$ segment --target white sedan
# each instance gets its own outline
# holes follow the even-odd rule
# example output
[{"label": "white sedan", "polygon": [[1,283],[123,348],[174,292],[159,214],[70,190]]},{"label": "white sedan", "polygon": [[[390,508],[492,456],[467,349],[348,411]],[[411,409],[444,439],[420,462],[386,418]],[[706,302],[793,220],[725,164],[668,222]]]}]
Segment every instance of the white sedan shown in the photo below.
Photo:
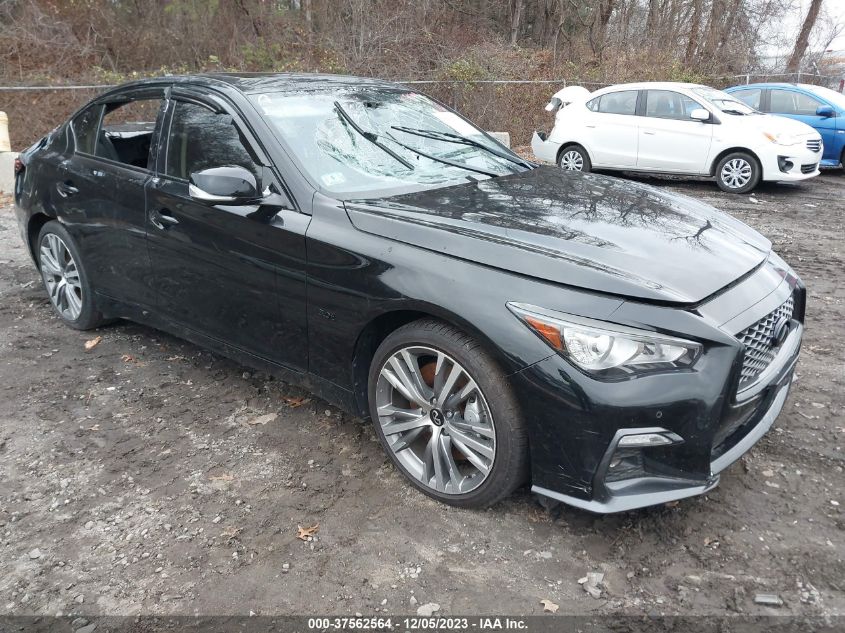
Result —
[{"label": "white sedan", "polygon": [[564,169],[583,171],[601,169],[715,177],[718,186],[729,193],[749,192],[761,181],[797,181],[816,176],[823,149],[820,135],[806,124],[786,118],[762,114],[728,94],[706,86],[684,83],[649,82],[611,86],[591,93],[581,87],[570,87],[555,94],[546,109],[557,111],[552,133],[534,132],[531,148],[538,159],[556,163]]}]

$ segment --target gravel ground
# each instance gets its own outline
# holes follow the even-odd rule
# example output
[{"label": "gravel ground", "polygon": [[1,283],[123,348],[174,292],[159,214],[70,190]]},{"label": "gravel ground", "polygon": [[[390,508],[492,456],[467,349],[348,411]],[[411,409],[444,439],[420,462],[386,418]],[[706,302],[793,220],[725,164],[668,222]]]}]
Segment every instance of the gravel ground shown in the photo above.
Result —
[{"label": "gravel ground", "polygon": [[[414,613],[425,604],[439,604],[438,614],[543,614],[542,599],[560,606],[558,613],[701,614],[743,613],[818,616],[845,613],[844,509],[845,379],[845,328],[843,238],[845,175],[839,169],[800,186],[766,185],[753,196],[729,196],[708,182],[648,181],[713,203],[760,230],[801,274],[809,289],[807,331],[795,388],[775,428],[740,462],[723,474],[721,486],[706,496],[641,511],[603,517],[564,507],[545,509],[525,490],[486,512],[464,511],[443,506],[410,489],[387,461],[370,427],[296,388],[146,327],[123,322],[88,334],[68,329],[53,315],[37,275],[22,246],[8,198],[0,210],[0,614],[195,614]],[[591,571],[605,574],[594,598],[578,581]],[[757,604],[757,594],[777,594],[781,607]],[[297,538],[298,528],[315,527],[307,541]],[[102,341],[88,352],[83,344],[98,335]]]}]

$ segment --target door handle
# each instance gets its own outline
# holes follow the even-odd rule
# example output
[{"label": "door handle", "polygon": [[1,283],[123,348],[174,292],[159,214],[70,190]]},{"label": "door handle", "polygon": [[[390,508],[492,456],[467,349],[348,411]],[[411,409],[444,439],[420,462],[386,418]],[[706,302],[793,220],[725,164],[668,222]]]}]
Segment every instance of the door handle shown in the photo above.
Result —
[{"label": "door handle", "polygon": [[170,226],[179,224],[179,220],[169,214],[169,210],[165,209],[153,210],[150,214],[150,221],[153,226],[160,230],[165,230]]},{"label": "door handle", "polygon": [[69,196],[77,194],[79,191],[72,183],[71,181],[61,181],[56,184],[57,191],[61,197],[66,198]]},{"label": "door handle", "polygon": [[643,131],[643,134],[648,135],[655,135],[655,132],[651,131]]},{"label": "door handle", "polygon": [[594,124],[585,124],[585,127],[590,128],[594,128],[597,126]]}]

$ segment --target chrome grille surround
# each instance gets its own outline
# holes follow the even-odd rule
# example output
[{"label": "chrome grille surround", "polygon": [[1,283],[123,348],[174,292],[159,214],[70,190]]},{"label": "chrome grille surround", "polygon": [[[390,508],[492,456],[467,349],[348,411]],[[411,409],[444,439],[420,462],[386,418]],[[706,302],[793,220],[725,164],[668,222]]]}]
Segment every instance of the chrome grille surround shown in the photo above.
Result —
[{"label": "chrome grille surround", "polygon": [[792,319],[794,307],[794,299],[791,294],[788,299],[777,308],[747,328],[736,334],[736,338],[745,345],[745,353],[742,366],[739,385],[740,389],[752,384],[758,375],[766,369],[776,356],[778,349],[771,344],[776,324],[783,318]]},{"label": "chrome grille surround", "polygon": [[811,139],[806,141],[806,147],[810,150],[814,152],[820,152],[822,145],[821,139]]}]

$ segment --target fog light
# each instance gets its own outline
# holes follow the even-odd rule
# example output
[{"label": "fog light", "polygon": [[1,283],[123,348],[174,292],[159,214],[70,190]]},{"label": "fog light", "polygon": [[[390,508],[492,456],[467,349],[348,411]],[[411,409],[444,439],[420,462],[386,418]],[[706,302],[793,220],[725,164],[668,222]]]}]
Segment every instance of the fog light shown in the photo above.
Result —
[{"label": "fog light", "polygon": [[677,441],[661,433],[643,433],[639,434],[626,435],[621,438],[618,443],[618,447],[622,448],[627,447],[638,447],[661,446],[674,444]]},{"label": "fog light", "polygon": [[784,156],[778,156],[777,158],[778,162],[778,166],[780,171],[786,173],[790,171],[794,167],[794,163]]}]

